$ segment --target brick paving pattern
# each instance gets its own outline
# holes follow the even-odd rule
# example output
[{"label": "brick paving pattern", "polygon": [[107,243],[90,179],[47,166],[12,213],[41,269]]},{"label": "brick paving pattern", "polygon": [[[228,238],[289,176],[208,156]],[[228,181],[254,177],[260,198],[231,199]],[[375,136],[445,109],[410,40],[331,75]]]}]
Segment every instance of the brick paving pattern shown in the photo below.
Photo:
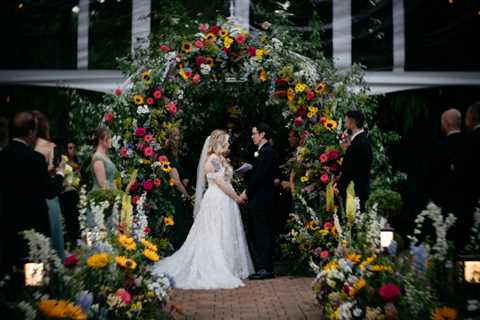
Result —
[{"label": "brick paving pattern", "polygon": [[174,312],[175,319],[201,320],[220,319],[257,319],[262,320],[273,319],[321,319],[320,309],[315,300],[311,286],[313,278],[297,277],[279,277],[269,280],[245,281],[246,286],[241,288],[226,290],[174,290],[170,304],[181,311]]}]

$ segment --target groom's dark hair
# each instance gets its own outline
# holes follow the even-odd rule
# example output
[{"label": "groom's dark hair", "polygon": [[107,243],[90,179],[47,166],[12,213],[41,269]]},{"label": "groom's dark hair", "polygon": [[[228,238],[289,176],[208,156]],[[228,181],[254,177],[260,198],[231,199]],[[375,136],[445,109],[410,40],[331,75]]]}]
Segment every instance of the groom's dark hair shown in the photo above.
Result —
[{"label": "groom's dark hair", "polygon": [[254,127],[257,129],[258,133],[262,133],[263,131],[264,135],[265,133],[264,138],[268,140],[271,138],[271,129],[269,125],[265,123],[262,122],[257,124]]}]

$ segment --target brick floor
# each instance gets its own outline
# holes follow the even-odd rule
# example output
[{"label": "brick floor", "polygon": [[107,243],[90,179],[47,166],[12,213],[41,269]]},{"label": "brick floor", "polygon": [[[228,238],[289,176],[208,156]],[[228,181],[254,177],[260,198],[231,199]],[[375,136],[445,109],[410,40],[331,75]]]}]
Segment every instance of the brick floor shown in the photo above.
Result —
[{"label": "brick floor", "polygon": [[245,281],[246,286],[238,289],[222,290],[185,290],[175,289],[172,295],[171,304],[180,311],[174,312],[175,319],[209,320],[228,319],[236,320],[247,319],[257,319],[261,320],[274,319],[321,319],[320,309],[315,300],[311,287],[312,278],[290,277],[278,277],[270,280]]}]

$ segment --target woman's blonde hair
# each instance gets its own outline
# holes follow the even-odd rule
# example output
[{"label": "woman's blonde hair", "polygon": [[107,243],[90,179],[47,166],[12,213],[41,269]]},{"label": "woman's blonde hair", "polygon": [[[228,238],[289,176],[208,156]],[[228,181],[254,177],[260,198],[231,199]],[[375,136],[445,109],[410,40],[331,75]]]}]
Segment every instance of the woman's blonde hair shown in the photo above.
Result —
[{"label": "woman's blonde hair", "polygon": [[219,152],[219,148],[220,149],[225,146],[229,139],[229,135],[223,130],[217,129],[210,134],[210,139],[208,149],[208,156],[215,154],[220,158],[220,161],[224,167],[229,167],[229,161],[224,157],[224,155]]}]

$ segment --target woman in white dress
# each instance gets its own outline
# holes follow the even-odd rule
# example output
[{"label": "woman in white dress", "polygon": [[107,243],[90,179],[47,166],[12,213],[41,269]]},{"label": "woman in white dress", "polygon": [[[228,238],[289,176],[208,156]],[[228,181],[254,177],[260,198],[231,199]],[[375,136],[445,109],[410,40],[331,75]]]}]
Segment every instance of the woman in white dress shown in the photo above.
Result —
[{"label": "woman in white dress", "polygon": [[[247,278],[254,270],[248,247],[238,204],[243,202],[231,185],[232,169],[224,155],[229,151],[229,137],[223,130],[214,130],[206,140],[202,152],[197,171],[197,178],[196,201],[194,211],[194,222],[185,242],[180,249],[171,256],[161,260],[154,265],[153,273],[167,273],[174,279],[176,288],[189,289],[225,289],[243,286],[241,279]],[[203,194],[205,185],[205,177],[208,182],[207,191]]]}]

